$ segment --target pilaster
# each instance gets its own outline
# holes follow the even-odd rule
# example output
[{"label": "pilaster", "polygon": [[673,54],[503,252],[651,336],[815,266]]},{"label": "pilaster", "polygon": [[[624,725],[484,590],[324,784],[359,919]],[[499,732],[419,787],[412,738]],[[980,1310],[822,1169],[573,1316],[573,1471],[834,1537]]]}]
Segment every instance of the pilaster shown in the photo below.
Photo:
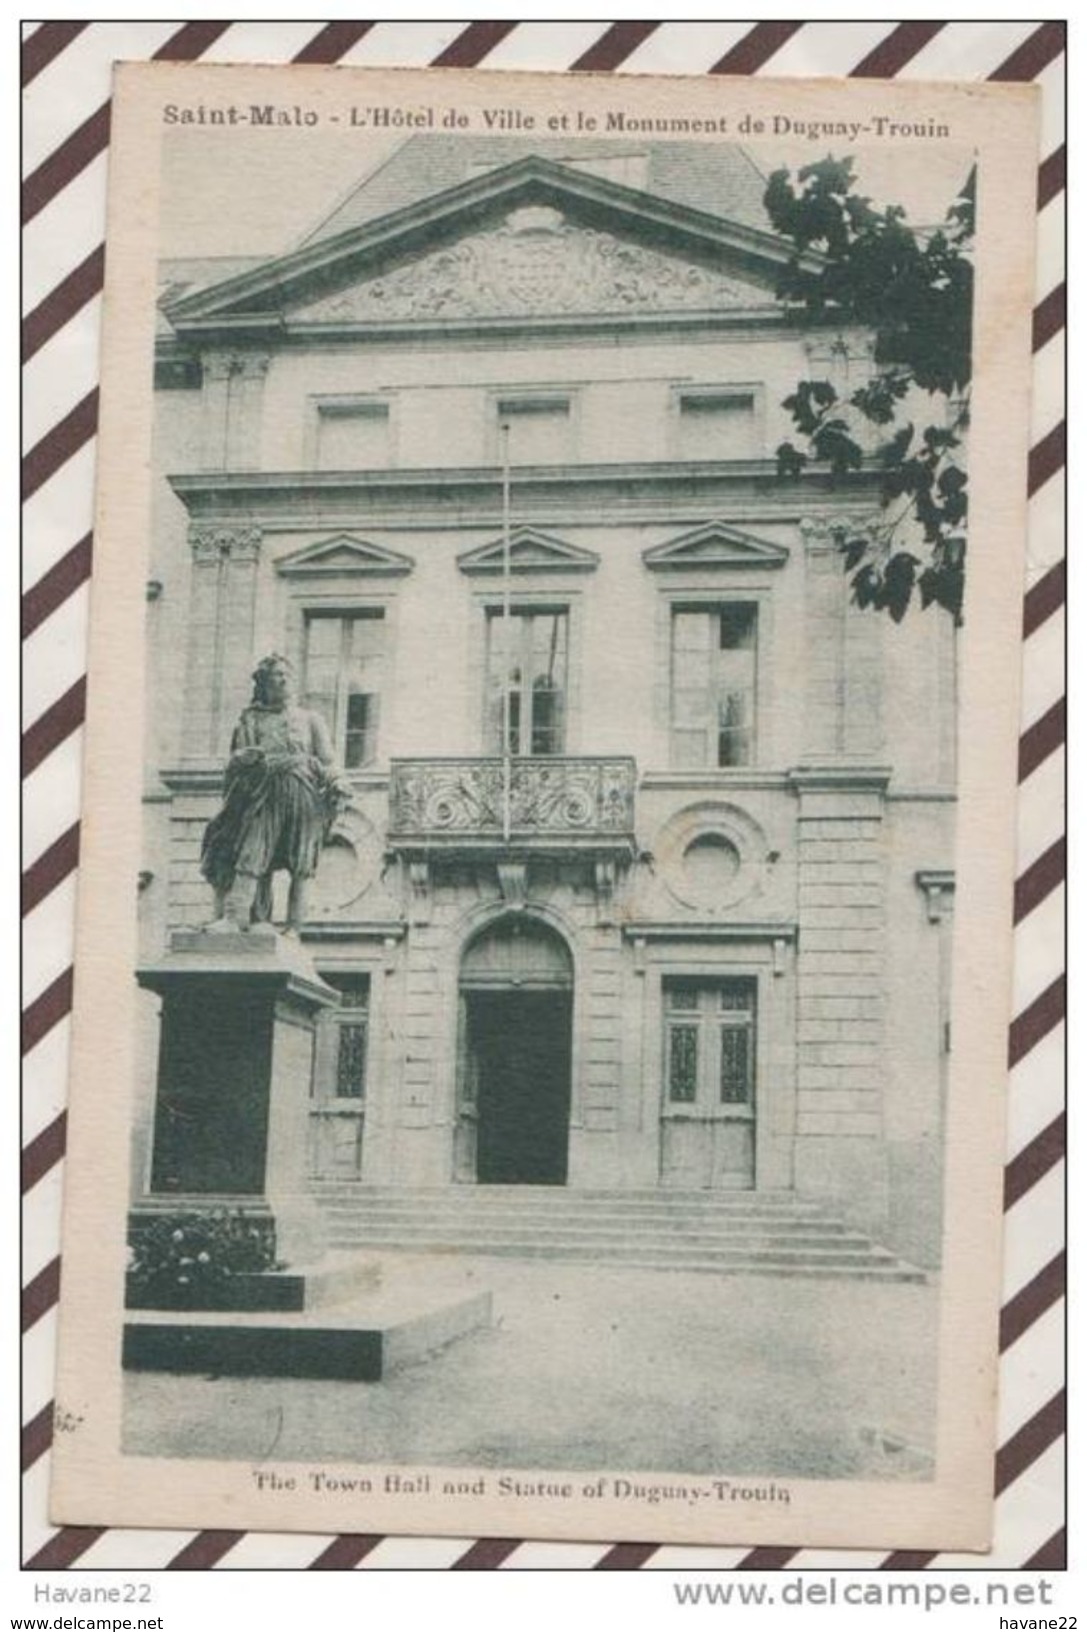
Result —
[{"label": "pilaster", "polygon": [[882,751],[882,620],[852,607],[840,546],[841,538],[866,533],[873,523],[869,515],[838,514],[802,520],[807,581],[804,754],[817,759],[873,757]]},{"label": "pilaster", "polygon": [[879,1229],[886,1220],[887,1182],[884,1136],[886,907],[884,796],[890,772],[885,768],[828,765],[799,768],[790,776],[798,799],[798,892],[796,1182],[799,1192],[825,1198],[868,1227]]},{"label": "pilaster", "polygon": [[270,362],[268,354],[244,352],[233,357],[229,382],[228,409],[226,428],[226,468],[233,471],[259,470],[261,463],[262,416],[264,385]]},{"label": "pilaster", "polygon": [[191,763],[221,758],[229,746],[229,731],[249,696],[248,677],[251,668],[257,575],[261,537],[260,528],[194,523],[190,529],[192,563],[183,747],[184,758]]},{"label": "pilaster", "polygon": [[224,585],[223,626],[227,637],[221,642],[220,706],[217,735],[219,753],[226,754],[235,722],[251,698],[255,619],[259,565],[262,535],[258,527],[243,527],[232,531]]},{"label": "pilaster", "polygon": [[227,468],[230,390],[235,359],[229,352],[209,352],[204,355],[202,375],[202,467],[208,471],[221,471]]},{"label": "pilaster", "polygon": [[270,360],[267,353],[214,351],[205,354],[203,361],[203,404],[202,465],[206,471],[254,471],[260,468],[263,390]]}]

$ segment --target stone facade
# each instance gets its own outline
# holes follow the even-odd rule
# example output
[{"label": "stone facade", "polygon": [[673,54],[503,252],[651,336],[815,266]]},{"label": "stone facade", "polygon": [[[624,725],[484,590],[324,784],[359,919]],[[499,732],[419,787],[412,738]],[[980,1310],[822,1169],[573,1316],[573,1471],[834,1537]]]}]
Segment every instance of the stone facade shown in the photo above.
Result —
[{"label": "stone facade", "polygon": [[[310,1102],[310,1181],[411,1186],[482,1182],[773,1190],[820,1198],[918,1261],[937,1262],[954,800],[954,639],[942,613],[911,614],[900,626],[850,607],[835,534],[875,506],[869,473],[842,490],[813,477],[781,482],[772,453],[790,429],[780,403],[813,360],[864,359],[863,335],[804,337],[771,297],[782,247],[748,220],[689,208],[674,147],[669,198],[526,152],[439,195],[398,198],[386,166],[376,218],[361,187],[353,225],[221,282],[186,288],[173,270],[160,358],[149,636],[152,677],[142,907],[147,957],[212,914],[198,852],[255,659],[274,649],[292,658],[304,693],[328,716],[354,797],[329,836],[304,937],[318,971],[338,992],[296,1088]],[[150,1095],[133,1153],[136,1195],[152,1187]],[[502,424],[509,426],[511,532],[503,533]],[[157,1017],[147,995],[146,1078],[153,1082]],[[503,1012],[525,1047],[500,1047]]]}]

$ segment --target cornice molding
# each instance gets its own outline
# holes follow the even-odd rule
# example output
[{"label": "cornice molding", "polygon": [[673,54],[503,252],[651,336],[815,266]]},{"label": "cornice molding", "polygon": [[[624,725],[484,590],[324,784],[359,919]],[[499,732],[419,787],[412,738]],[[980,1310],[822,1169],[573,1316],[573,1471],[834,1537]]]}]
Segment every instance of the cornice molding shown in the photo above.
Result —
[{"label": "cornice molding", "polygon": [[[439,524],[463,519],[466,510],[475,507],[472,525],[497,527],[500,523],[502,475],[498,466],[409,469],[403,467],[348,471],[198,471],[169,476],[172,489],[194,518],[229,526],[241,515],[269,527],[297,517],[311,530],[317,504],[338,515],[333,525],[348,531],[345,506],[374,525],[381,507],[431,513]],[[696,503],[703,517],[725,508],[749,512],[763,501],[772,507],[775,521],[810,516],[812,503],[826,504],[829,525],[841,505],[830,478],[821,472],[806,472],[797,479],[782,480],[772,459],[754,460],[527,466],[516,470],[514,492],[520,510],[557,519],[585,506],[596,506],[605,521],[621,514],[645,516],[661,505],[660,520],[689,514]],[[849,497],[878,489],[880,472],[874,466],[851,477]]]}]

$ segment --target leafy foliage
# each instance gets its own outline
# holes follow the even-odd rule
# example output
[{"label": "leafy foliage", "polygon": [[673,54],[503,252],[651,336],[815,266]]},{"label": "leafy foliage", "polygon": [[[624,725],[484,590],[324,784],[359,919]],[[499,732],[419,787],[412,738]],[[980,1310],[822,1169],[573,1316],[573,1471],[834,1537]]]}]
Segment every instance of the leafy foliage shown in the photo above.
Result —
[{"label": "leafy foliage", "polygon": [[187,1308],[216,1307],[233,1277],[244,1274],[258,1274],[276,1267],[273,1234],[270,1221],[218,1206],[207,1211],[136,1215],[130,1220],[126,1302],[131,1307],[156,1308]]},{"label": "leafy foliage", "polygon": [[[853,160],[826,159],[799,169],[795,183],[785,168],[771,175],[764,200],[773,228],[794,246],[777,294],[810,325],[865,329],[873,338],[873,375],[844,396],[831,379],[806,379],[784,402],[802,442],[785,442],[776,450],[779,474],[794,478],[811,465],[843,480],[873,459],[881,477],[883,520],[864,534],[844,532],[840,542],[855,601],[901,620],[916,594],[921,606],[941,605],[960,622],[964,579],[967,478],[963,463],[969,416],[975,179],[972,173],[938,230],[911,228],[900,206],[879,209],[854,191]],[[927,425],[902,416],[921,401]],[[915,550],[899,534],[908,517],[917,525],[907,535]]]}]

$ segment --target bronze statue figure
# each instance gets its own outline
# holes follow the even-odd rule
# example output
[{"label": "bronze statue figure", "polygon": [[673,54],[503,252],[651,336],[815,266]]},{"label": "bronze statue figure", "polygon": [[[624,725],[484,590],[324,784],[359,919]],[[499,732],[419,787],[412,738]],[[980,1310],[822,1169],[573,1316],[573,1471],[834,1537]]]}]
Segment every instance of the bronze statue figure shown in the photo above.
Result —
[{"label": "bronze statue figure", "polygon": [[241,715],[234,732],[225,777],[223,807],[207,826],[202,846],[201,871],[216,893],[216,919],[210,929],[239,930],[272,920],[272,875],[283,869],[291,875],[286,931],[297,935],[305,916],[307,887],[333,819],[350,798],[350,791],[337,772],[332,742],[325,721],[315,712],[293,704],[292,671],[288,660],[274,653],[261,661],[253,673],[253,700]]}]

